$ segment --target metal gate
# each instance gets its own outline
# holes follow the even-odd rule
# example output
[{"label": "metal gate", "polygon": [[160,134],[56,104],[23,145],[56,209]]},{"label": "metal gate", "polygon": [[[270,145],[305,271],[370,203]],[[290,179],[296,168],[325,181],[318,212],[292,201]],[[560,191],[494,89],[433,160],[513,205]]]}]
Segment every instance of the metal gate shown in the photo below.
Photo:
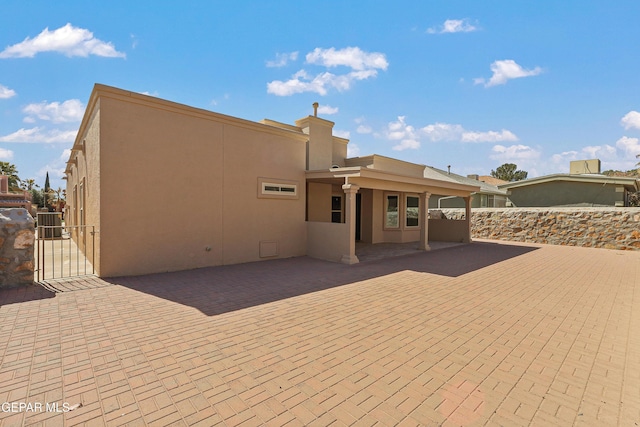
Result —
[{"label": "metal gate", "polygon": [[79,225],[69,226],[64,224],[62,220],[62,213],[38,213],[37,218],[38,222],[36,234],[36,242],[35,255],[36,263],[35,268],[37,281],[96,274],[93,264],[95,251],[95,227],[90,225]]}]

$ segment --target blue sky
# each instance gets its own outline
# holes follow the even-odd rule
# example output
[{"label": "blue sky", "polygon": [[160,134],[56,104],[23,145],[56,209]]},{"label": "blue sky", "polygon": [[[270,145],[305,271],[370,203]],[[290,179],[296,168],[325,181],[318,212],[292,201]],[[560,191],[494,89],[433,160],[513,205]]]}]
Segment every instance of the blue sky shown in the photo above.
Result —
[{"label": "blue sky", "polygon": [[335,122],[335,133],[350,139],[350,155],[380,154],[467,174],[486,174],[507,161],[515,163],[531,177],[568,171],[570,160],[600,158],[604,169],[633,169],[640,149],[640,1],[616,1],[453,1],[278,1],[152,1],[2,1],[0,11],[0,160],[15,163],[22,178],[35,178],[42,186],[48,170],[54,187],[66,185],[60,178],[94,82],[109,85],[255,121],[267,118],[288,123],[312,113],[312,102],[320,102],[320,116]]}]

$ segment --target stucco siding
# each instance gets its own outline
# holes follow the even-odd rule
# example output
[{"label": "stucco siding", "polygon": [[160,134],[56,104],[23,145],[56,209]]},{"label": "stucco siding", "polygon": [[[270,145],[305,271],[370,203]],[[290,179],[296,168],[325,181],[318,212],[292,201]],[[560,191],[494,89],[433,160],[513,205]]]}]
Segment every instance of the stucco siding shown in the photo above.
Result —
[{"label": "stucco siding", "polygon": [[[137,274],[187,269],[260,260],[260,241],[276,242],[276,257],[304,255],[306,246],[306,231],[304,223],[305,186],[304,181],[305,148],[302,142],[266,132],[262,132],[189,114],[184,114],[144,104],[102,97],[102,144],[101,157],[102,181],[101,256],[103,276]],[[259,177],[296,181],[298,194],[294,200],[258,198]]]},{"label": "stucco siding", "polygon": [[[246,129],[225,125],[224,130],[224,153],[223,232],[224,249],[223,264],[229,264],[259,260],[259,241],[278,241],[278,257],[304,256],[306,249],[305,204],[306,196],[304,168],[306,152],[304,143],[294,140]],[[294,182],[297,188],[297,197],[292,199],[280,199],[258,198],[258,177],[280,181]]]},{"label": "stucco siding", "polygon": [[[94,226],[95,233],[92,237],[88,229],[73,228],[72,236],[80,249],[84,251],[98,273],[101,271],[101,207],[100,201],[101,189],[100,157],[101,149],[100,141],[101,135],[101,114],[100,103],[97,102],[90,116],[87,120],[87,126],[83,128],[83,134],[78,136],[79,141],[84,141],[82,145],[83,149],[77,152],[75,167],[74,173],[67,175],[67,201],[65,215],[65,223],[72,226],[89,225]],[[94,260],[88,255],[94,253]]]},{"label": "stucco siding", "polygon": [[332,185],[323,183],[310,182],[308,183],[307,206],[307,219],[311,222],[331,222],[331,217]]},{"label": "stucco siding", "polygon": [[337,262],[341,261],[342,256],[349,253],[349,240],[348,225],[345,223],[307,222],[307,231],[308,235],[307,246],[307,255],[314,258]]},{"label": "stucco siding", "polygon": [[616,201],[624,201],[624,192],[620,192],[616,193],[616,186],[607,184],[597,183],[567,182],[557,181],[510,188],[511,193],[509,197],[515,207],[541,207],[562,206],[583,204],[596,206],[600,205],[605,206],[615,206]]}]

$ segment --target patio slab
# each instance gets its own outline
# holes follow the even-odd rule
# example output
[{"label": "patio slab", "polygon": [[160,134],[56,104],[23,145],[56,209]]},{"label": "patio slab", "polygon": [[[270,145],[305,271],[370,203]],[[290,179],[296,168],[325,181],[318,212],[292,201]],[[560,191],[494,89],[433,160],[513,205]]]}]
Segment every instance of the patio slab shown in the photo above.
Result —
[{"label": "patio slab", "polygon": [[640,424],[640,253],[633,252],[484,241],[430,252],[423,252],[348,266],[305,258],[298,258],[145,276],[105,279],[91,277],[58,283],[56,294],[38,286],[0,291],[0,405],[0,426],[46,425],[371,425],[453,426],[460,425],[539,425],[632,426]]}]

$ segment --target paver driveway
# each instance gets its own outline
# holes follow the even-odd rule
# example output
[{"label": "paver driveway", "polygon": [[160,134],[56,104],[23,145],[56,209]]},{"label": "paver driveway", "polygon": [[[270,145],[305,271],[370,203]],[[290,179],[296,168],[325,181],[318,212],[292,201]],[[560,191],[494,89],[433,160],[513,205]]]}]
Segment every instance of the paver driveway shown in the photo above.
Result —
[{"label": "paver driveway", "polygon": [[[38,287],[0,292],[0,385],[0,425],[257,425],[540,425],[635,426],[640,424],[640,252],[483,242],[470,245],[350,266],[300,258],[140,277],[52,284],[65,292],[54,294]],[[31,403],[31,411],[14,412],[10,404]]]}]

